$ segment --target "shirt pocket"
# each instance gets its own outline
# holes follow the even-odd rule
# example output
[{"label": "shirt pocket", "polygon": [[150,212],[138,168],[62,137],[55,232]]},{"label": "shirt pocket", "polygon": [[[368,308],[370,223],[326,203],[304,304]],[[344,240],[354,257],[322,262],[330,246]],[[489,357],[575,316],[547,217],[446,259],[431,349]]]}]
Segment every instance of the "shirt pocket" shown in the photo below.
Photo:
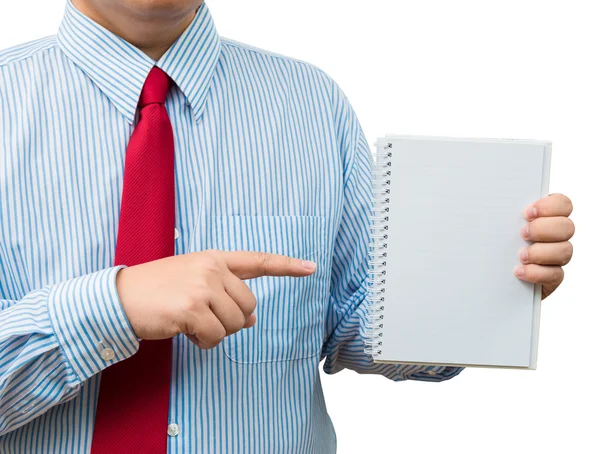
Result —
[{"label": "shirt pocket", "polygon": [[279,361],[286,361],[312,357],[319,354],[323,340],[324,303],[327,293],[325,262],[324,218],[317,216],[212,216],[209,241],[214,249],[230,251],[256,251],[286,255],[297,258],[311,260],[317,263],[317,272],[305,277],[265,276],[244,281],[255,295],[257,303],[256,309],[257,323],[251,329],[244,329],[224,339],[223,346],[225,353],[232,361],[249,364]]}]

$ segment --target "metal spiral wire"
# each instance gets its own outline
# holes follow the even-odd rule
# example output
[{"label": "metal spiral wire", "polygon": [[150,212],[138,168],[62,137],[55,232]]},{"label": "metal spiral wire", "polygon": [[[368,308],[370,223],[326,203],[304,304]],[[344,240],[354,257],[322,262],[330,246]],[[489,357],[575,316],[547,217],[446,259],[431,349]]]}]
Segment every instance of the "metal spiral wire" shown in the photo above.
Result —
[{"label": "metal spiral wire", "polygon": [[383,337],[383,330],[385,302],[385,292],[387,256],[388,222],[391,168],[392,144],[388,144],[378,148],[375,157],[375,168],[373,172],[373,187],[374,201],[371,219],[370,229],[369,271],[368,284],[369,292],[367,298],[368,309],[367,322],[368,337],[366,344],[365,352],[375,358],[380,355]]}]

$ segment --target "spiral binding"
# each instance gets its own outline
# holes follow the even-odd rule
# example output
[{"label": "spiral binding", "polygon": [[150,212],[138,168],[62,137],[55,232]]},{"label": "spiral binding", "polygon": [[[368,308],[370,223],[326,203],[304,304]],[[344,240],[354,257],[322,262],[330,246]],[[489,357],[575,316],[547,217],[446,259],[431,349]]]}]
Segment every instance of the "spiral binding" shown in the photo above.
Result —
[{"label": "spiral binding", "polygon": [[392,143],[388,143],[382,147],[378,146],[375,156],[375,168],[373,172],[373,185],[374,203],[371,221],[368,280],[369,292],[367,299],[368,308],[367,319],[367,338],[365,352],[375,358],[380,355],[383,338],[383,329],[387,257],[388,221],[390,186],[392,147]]}]

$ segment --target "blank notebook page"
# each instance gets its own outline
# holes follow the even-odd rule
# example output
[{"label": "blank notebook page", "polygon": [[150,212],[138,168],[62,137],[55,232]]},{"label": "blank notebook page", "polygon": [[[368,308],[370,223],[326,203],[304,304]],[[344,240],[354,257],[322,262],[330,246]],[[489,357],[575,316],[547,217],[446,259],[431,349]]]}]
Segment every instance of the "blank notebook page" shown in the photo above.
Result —
[{"label": "blank notebook page", "polygon": [[550,144],[545,142],[503,140],[426,138],[417,137],[387,136],[378,143],[392,143],[389,211],[384,316],[380,352],[374,360],[384,362],[535,368],[539,314],[539,289],[514,277],[513,269],[519,263],[518,251],[529,244],[520,237],[520,228],[526,223],[522,213],[526,206],[547,194]]}]

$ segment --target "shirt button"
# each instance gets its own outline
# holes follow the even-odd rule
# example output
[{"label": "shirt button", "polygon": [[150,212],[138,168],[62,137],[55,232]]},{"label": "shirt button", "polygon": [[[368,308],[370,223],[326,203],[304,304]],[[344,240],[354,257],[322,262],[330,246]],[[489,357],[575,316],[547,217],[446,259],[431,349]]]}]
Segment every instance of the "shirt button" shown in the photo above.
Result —
[{"label": "shirt button", "polygon": [[435,376],[438,374],[435,371],[431,370],[427,372],[429,373],[428,374],[431,376]]},{"label": "shirt button", "polygon": [[178,239],[180,235],[179,236],[179,232],[177,228],[175,228],[174,233],[174,237],[176,241]]},{"label": "shirt button", "polygon": [[179,433],[179,428],[178,424],[174,423],[172,423],[168,425],[168,434],[169,436],[174,437],[178,435]]},{"label": "shirt button", "polygon": [[101,357],[106,361],[110,361],[110,360],[114,359],[115,355],[114,350],[110,348],[104,348],[101,352]]}]

